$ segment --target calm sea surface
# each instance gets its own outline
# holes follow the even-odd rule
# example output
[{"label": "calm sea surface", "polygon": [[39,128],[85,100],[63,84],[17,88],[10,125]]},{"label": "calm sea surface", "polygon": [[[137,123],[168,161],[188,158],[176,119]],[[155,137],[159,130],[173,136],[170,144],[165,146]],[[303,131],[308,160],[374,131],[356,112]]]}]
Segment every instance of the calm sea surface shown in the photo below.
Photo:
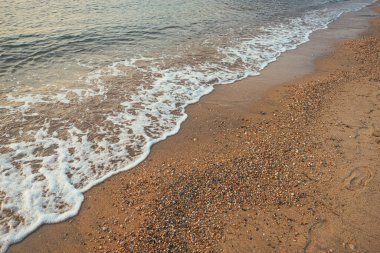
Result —
[{"label": "calm sea surface", "polygon": [[314,31],[326,28],[328,24],[347,12],[358,10],[375,1],[367,0],[194,0],[190,1],[170,0],[92,0],[84,1],[62,0],[58,1],[36,0],[1,0],[0,8],[0,252],[4,252],[9,245],[23,238],[41,224],[61,221],[76,214],[83,200],[83,193],[94,185],[119,172],[130,169],[145,159],[149,153],[151,145],[177,132],[186,117],[185,106],[198,101],[200,97],[212,91],[215,85],[231,83],[247,77],[256,75],[282,53],[308,41],[309,35]]}]

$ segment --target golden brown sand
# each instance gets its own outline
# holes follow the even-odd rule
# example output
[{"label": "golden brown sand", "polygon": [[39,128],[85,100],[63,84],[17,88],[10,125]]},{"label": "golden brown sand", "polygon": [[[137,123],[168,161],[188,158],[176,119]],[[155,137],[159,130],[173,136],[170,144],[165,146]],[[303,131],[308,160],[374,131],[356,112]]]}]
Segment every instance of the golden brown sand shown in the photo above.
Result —
[{"label": "golden brown sand", "polygon": [[79,215],[70,221],[59,224],[44,226],[21,243],[10,248],[9,252],[363,252],[377,252],[380,248],[380,175],[380,18],[371,22],[370,30],[361,38],[340,43],[333,55],[318,60],[316,73],[273,89],[260,99],[229,101],[225,103],[214,103],[213,98],[220,96],[237,96],[232,89],[224,88],[189,109],[190,118],[184,125],[181,133],[156,146],[149,159],[131,172],[120,174],[86,193],[86,200]]}]

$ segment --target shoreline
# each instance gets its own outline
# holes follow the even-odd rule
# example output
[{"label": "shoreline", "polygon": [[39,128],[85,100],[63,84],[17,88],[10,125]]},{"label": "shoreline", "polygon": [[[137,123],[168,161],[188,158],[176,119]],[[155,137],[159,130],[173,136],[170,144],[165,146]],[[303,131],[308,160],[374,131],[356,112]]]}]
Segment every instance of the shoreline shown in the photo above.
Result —
[{"label": "shoreline", "polygon": [[[83,252],[83,250],[105,252],[105,246],[117,244],[117,247],[123,247],[122,242],[113,241],[112,235],[122,239],[126,226],[130,232],[140,227],[141,221],[147,218],[147,214],[143,214],[148,209],[157,194],[157,189],[159,181],[155,176],[164,180],[167,175],[169,181],[177,177],[183,169],[178,167],[189,168],[189,165],[203,167],[205,162],[200,158],[207,154],[213,154],[213,158],[221,161],[226,160],[223,156],[228,155],[230,147],[226,147],[218,141],[221,136],[225,136],[225,141],[229,139],[231,134],[236,132],[236,128],[241,129],[241,121],[258,122],[266,117],[271,118],[271,107],[277,108],[271,104],[266,104],[268,95],[260,100],[269,88],[261,84],[261,88],[255,87],[257,94],[255,98],[249,97],[253,92],[245,94],[249,98],[243,99],[246,103],[240,104],[235,98],[241,98],[245,88],[250,89],[247,84],[259,78],[265,79],[265,72],[259,77],[248,78],[234,85],[217,87],[211,95],[202,98],[200,102],[188,108],[189,119],[182,125],[180,133],[153,147],[151,154],[146,161],[135,169],[118,175],[95,187],[85,194],[86,199],[78,216],[64,223],[52,225],[45,225],[22,242],[11,247],[9,252],[25,252],[27,248],[34,252],[48,237],[49,243],[42,245],[47,252],[60,252],[64,248],[71,252]],[[252,111],[252,105],[257,103],[265,104],[265,112],[258,107]],[[266,71],[276,73],[270,65]],[[120,216],[127,216],[128,220],[121,221]],[[127,203],[133,198],[137,203]],[[228,102],[223,98],[229,93]],[[289,81],[300,76],[290,77]],[[126,192],[125,187],[133,190]],[[215,148],[219,148],[212,152],[208,151]],[[174,144],[177,150],[172,151]],[[154,183],[147,187],[146,183]],[[210,111],[213,116],[210,120]],[[276,93],[275,90],[268,93]],[[114,198],[108,198],[111,194]],[[238,139],[242,137],[233,136]],[[102,203],[98,204],[100,198]],[[283,83],[282,79],[278,84]],[[215,122],[208,122],[215,119]]]}]

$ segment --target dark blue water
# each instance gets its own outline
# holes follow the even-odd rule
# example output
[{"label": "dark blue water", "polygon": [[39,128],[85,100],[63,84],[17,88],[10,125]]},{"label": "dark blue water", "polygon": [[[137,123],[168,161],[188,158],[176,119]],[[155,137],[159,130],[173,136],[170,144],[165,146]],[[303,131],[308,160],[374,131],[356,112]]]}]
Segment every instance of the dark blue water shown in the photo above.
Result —
[{"label": "dark blue water", "polygon": [[359,10],[373,0],[314,0],[310,1],[292,0],[195,0],[191,1],[169,0],[115,0],[61,1],[35,0],[1,0],[0,8],[0,252],[4,252],[9,245],[22,239],[42,224],[59,222],[77,214],[83,200],[83,193],[112,175],[133,168],[147,157],[152,145],[178,132],[181,124],[186,118],[185,108],[213,90],[217,84],[230,84],[249,76],[259,75],[261,71],[283,53],[307,42],[312,32],[322,29],[345,13]]}]

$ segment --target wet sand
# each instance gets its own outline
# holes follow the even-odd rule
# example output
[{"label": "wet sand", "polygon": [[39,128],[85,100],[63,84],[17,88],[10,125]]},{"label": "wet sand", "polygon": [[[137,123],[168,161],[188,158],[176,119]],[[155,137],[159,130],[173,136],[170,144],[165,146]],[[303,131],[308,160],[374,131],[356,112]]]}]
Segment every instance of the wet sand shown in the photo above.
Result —
[{"label": "wet sand", "polygon": [[[189,119],[185,122],[180,133],[155,146],[147,160],[132,171],[115,176],[86,193],[86,199],[78,216],[62,224],[45,225],[20,243],[11,247],[9,252],[376,252],[380,247],[380,202],[379,181],[380,159],[378,155],[380,148],[380,19],[372,20],[369,30],[357,39],[340,42],[334,51],[334,43],[320,48],[313,48],[332,38],[322,36],[287,54],[257,77],[248,79],[231,86],[222,86],[198,103],[188,108]],[[312,64],[315,52],[322,57]],[[345,34],[339,34],[337,39],[345,39]]]}]

